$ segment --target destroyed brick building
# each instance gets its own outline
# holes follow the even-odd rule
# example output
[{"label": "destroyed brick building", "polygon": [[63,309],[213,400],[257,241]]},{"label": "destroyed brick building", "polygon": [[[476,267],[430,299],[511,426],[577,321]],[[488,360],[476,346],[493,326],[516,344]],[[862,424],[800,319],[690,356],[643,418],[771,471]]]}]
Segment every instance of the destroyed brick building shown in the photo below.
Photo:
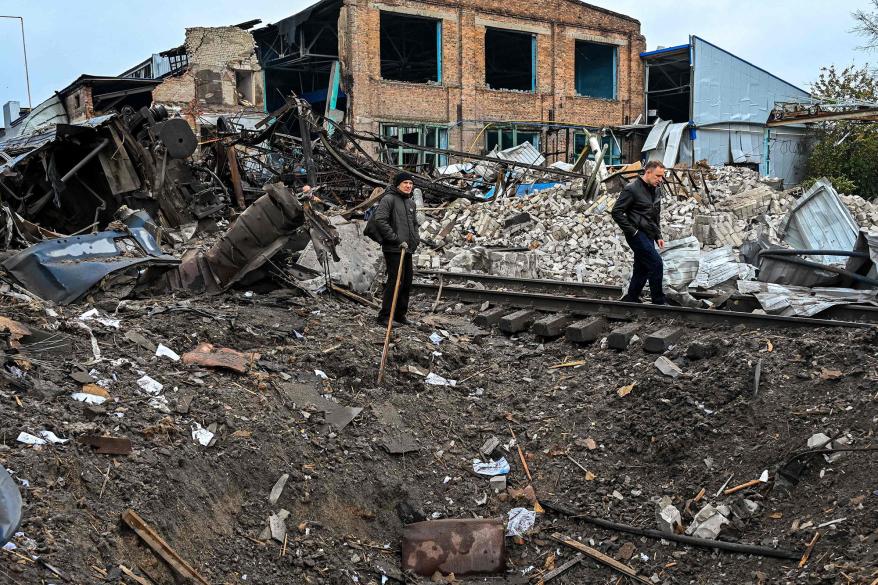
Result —
[{"label": "destroyed brick building", "polygon": [[[806,124],[822,118],[878,122],[878,104],[815,104],[806,95],[785,103],[792,86],[694,36],[688,45],[647,53],[637,20],[576,2],[550,0],[543,4],[489,0],[324,0],[276,24],[188,28],[183,45],[146,57],[117,77],[84,75],[30,111],[7,104],[0,156],[0,583],[411,585],[486,582],[522,585],[849,583],[876,585],[878,554],[874,471],[878,342],[878,205],[822,177],[811,186],[790,184],[799,154],[783,146],[811,132]],[[420,245],[412,253],[415,269],[408,323],[374,322],[385,274],[382,246],[365,236],[370,215],[400,165],[412,169]],[[670,305],[621,301],[632,267],[631,251],[610,212],[649,159],[667,160],[661,190],[663,288]]]},{"label": "destroyed brick building", "polygon": [[[586,143],[584,129],[598,130],[626,125],[638,118],[643,108],[643,73],[639,55],[646,47],[637,19],[572,0],[554,0],[544,3],[464,1],[423,2],[415,0],[379,3],[356,0],[324,0],[296,15],[254,31],[265,70],[269,110],[280,105],[277,97],[291,91],[305,97],[321,111],[347,110],[347,121],[355,130],[375,133],[412,144],[468,151],[506,149],[528,141],[553,160],[568,160],[582,151]],[[433,155],[401,146],[383,153],[389,162],[412,167],[447,164],[444,156],[438,161]],[[620,144],[607,133],[603,138],[617,162],[621,157]],[[633,160],[639,157],[631,150],[624,159]]]}]

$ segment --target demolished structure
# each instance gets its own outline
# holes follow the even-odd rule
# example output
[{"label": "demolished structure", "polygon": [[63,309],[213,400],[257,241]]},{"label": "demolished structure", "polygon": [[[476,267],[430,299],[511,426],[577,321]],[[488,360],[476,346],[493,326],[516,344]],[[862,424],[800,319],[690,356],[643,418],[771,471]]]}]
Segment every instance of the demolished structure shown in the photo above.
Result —
[{"label": "demolished structure", "polygon": [[[151,56],[116,78],[79,77],[69,89],[8,124],[0,143],[0,420],[5,431],[0,438],[0,577],[16,582],[173,583],[455,583],[470,576],[518,584],[605,582],[609,572],[635,583],[870,582],[875,578],[874,466],[853,463],[874,453],[874,390],[878,368],[878,204],[838,191],[826,178],[805,187],[756,171],[761,101],[745,123],[686,117],[694,102],[664,90],[700,92],[704,69],[688,87],[656,88],[656,78],[679,82],[709,54],[740,73],[742,64],[696,37],[688,47],[648,54],[636,19],[569,0],[544,2],[324,0],[277,24],[188,29],[183,45]],[[436,295],[414,295],[410,328],[373,325],[383,262],[380,246],[363,236],[365,224],[399,166],[413,170],[422,243],[414,254],[416,287],[438,279]],[[630,252],[610,214],[619,192],[639,175],[646,158],[668,160],[662,200],[665,278],[674,307],[616,302],[629,278]],[[552,295],[487,289],[488,277],[563,291]],[[843,304],[864,321],[811,319]],[[493,293],[476,301],[447,291]]]}]

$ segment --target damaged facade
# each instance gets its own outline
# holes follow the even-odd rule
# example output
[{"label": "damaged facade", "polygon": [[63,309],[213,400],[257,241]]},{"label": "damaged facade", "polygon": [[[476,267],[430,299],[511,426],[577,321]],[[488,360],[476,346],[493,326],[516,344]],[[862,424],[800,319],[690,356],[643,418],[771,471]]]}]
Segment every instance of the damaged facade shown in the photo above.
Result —
[{"label": "damaged facade", "polygon": [[690,166],[703,159],[712,165],[737,164],[750,166],[765,175],[782,178],[788,185],[798,184],[804,177],[810,131],[802,125],[769,130],[767,125],[776,102],[809,102],[809,93],[746,61],[696,36],[691,36],[688,44],[641,53],[645,68],[645,94],[646,122],[654,125],[643,149],[649,160],[660,160],[669,167],[679,163]]},{"label": "damaged facade", "polygon": [[[265,72],[269,109],[279,106],[277,97],[291,91],[309,100],[319,112],[347,111],[347,121],[355,131],[377,134],[404,143],[381,153],[385,160],[417,170],[447,164],[447,157],[405,147],[410,145],[473,152],[508,149],[528,141],[552,161],[572,162],[586,146],[586,129],[599,131],[632,123],[643,111],[643,74],[639,56],[646,46],[637,19],[571,0],[553,0],[547,3],[450,1],[436,2],[413,1],[378,3],[361,0],[325,0],[298,14],[254,32]],[[608,160],[634,161],[640,153],[605,131],[603,141],[610,146]]]}]

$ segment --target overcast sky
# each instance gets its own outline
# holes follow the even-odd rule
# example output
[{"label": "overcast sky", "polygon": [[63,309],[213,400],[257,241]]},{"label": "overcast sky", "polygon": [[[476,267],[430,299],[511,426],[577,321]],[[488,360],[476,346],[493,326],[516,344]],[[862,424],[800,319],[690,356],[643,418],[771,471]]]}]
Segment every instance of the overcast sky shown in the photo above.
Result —
[{"label": "overcast sky", "polygon": [[[35,106],[81,74],[116,75],[154,53],[182,44],[185,27],[233,24],[257,18],[267,23],[279,20],[312,3],[306,0],[149,0],[126,0],[118,2],[91,0],[0,0],[0,14],[24,16],[32,97]],[[857,8],[869,8],[868,0],[653,0],[591,0],[594,4],[633,16],[640,20],[649,48],[686,44],[689,34],[695,34],[803,88],[817,76],[820,65],[878,62],[878,53],[867,54],[856,49],[861,40],[849,31],[854,24],[850,13]],[[2,18],[0,28],[0,104],[12,99],[27,103],[19,21]]]}]

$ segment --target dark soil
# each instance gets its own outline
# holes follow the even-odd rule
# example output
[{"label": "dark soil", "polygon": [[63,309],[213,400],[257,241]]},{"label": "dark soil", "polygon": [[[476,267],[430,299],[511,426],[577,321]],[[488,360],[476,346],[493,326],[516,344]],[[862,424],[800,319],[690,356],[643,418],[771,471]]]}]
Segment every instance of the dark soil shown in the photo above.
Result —
[{"label": "dark soil", "polygon": [[[118,572],[120,564],[159,585],[176,583],[172,572],[120,519],[126,509],[134,510],[212,584],[382,583],[376,565],[398,568],[402,521],[418,514],[436,518],[505,517],[510,508],[531,505],[489,491],[487,478],[473,475],[471,464],[485,438],[496,434],[512,468],[508,484],[521,488],[528,484],[515,444],[524,449],[538,497],[617,522],[656,528],[654,499],[669,495],[688,524],[703,503],[727,504],[737,511],[745,498],[759,505],[755,514],[737,514],[720,538],[802,552],[819,524],[844,517],[844,521],[819,529],[821,536],[807,564],[689,547],[601,529],[546,511],[520,545],[508,538],[508,578],[488,582],[520,582],[538,575],[552,556],[558,566],[574,553],[548,537],[555,532],[575,537],[613,557],[634,546],[629,565],[659,583],[872,583],[878,575],[878,477],[875,453],[848,453],[831,464],[815,456],[797,485],[781,487],[774,472],[815,433],[848,436],[852,447],[874,446],[878,407],[878,334],[862,330],[756,330],[741,328],[693,328],[667,354],[685,373],[675,380],[660,374],[638,343],[623,352],[525,336],[510,338],[472,327],[473,306],[445,305],[429,315],[430,298],[416,303],[413,317],[421,323],[395,332],[385,385],[375,384],[384,331],[374,324],[373,311],[340,299],[305,300],[283,291],[245,296],[241,291],[214,298],[97,303],[99,309],[122,320],[119,331],[90,321],[102,358],[95,363],[90,337],[75,321],[91,304],[54,308],[57,317],[40,305],[0,296],[0,314],[52,334],[14,356],[27,377],[18,384],[0,381],[0,462],[21,481],[25,507],[16,555],[0,550],[0,584],[134,583]],[[132,330],[181,354],[203,342],[262,355],[246,375],[201,368],[153,356],[123,335]],[[323,413],[301,401],[303,391],[315,387],[341,404],[365,409],[341,431],[326,427]],[[68,374],[80,368],[107,379],[112,400],[91,408],[69,397],[81,387]],[[553,580],[553,584],[618,583],[619,575],[588,560]],[[131,439],[131,455],[99,455],[76,439],[94,433]],[[287,544],[260,539],[271,512],[289,510]],[[135,382],[145,373],[163,384],[168,413],[154,408]],[[391,456],[379,444],[406,431],[416,438],[420,451]],[[36,434],[45,428],[70,442],[34,447],[15,441],[20,431]],[[730,487],[757,478],[767,468],[773,481],[731,496],[714,496],[731,474]],[[455,387],[428,386],[420,376],[399,371],[400,366],[412,366],[460,381]],[[206,448],[191,438],[194,423],[216,430],[216,443]],[[268,503],[270,489],[284,472],[291,476],[277,505]],[[693,342],[713,349],[713,356],[689,360],[686,351]],[[762,384],[754,397],[752,368],[762,358]],[[437,329],[452,335],[437,347],[428,338]],[[27,556],[36,556],[64,574],[64,580]],[[636,382],[632,392],[620,397],[618,388]],[[667,324],[643,322],[644,333]],[[56,350],[41,351],[59,340],[70,341]],[[551,367],[580,359],[584,366]],[[686,504],[704,489],[703,501]]]}]

